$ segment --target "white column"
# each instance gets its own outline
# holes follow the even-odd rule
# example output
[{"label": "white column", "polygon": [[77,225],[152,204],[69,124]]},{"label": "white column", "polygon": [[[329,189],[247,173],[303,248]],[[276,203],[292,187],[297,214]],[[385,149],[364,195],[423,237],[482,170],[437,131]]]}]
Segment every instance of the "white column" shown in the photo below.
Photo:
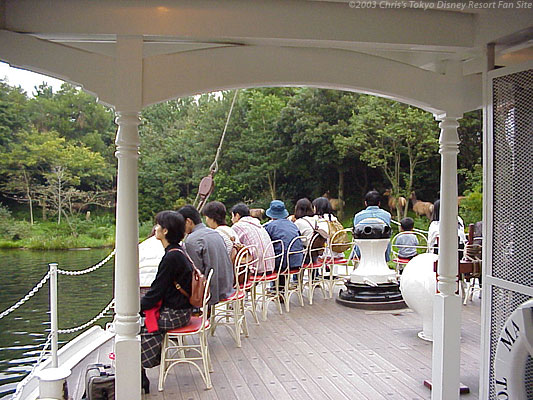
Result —
[{"label": "white column", "polygon": [[117,117],[118,130],[116,140],[118,165],[116,218],[115,298],[115,341],[116,363],[116,400],[141,400],[140,353],[139,283],[138,262],[138,171],[139,141],[138,126],[140,122],[139,115],[142,105],[142,92],[143,38],[138,36],[118,36],[116,46],[114,104]]},{"label": "white column", "polygon": [[461,298],[455,294],[458,268],[457,203],[457,159],[459,139],[457,131],[459,118],[446,115],[441,120],[440,126],[441,130],[440,140],[441,168],[439,242],[438,282],[438,293],[435,295],[433,325],[434,334],[432,368],[432,400],[444,400],[459,399],[460,371],[460,338],[461,316]]},{"label": "white column", "polygon": [[117,150],[115,154],[118,160],[116,223],[115,289],[115,327],[116,377],[117,399],[140,399],[140,339],[138,335],[140,327],[139,314],[138,236],[138,173],[137,169],[139,144],[138,126],[140,122],[138,113],[125,113],[117,112],[118,131],[116,141]]}]

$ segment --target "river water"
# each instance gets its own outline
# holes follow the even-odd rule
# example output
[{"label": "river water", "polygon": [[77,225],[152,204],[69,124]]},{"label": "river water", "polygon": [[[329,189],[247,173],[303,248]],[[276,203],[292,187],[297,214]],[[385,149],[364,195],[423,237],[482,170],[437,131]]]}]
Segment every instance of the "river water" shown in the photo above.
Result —
[{"label": "river water", "polygon": [[[0,399],[10,399],[19,381],[29,373],[47,338],[49,330],[49,288],[48,282],[35,295],[17,310],[0,320]],[[49,263],[57,262],[62,270],[82,270],[99,262],[110,253],[112,249],[92,249],[90,250],[44,251],[18,250],[0,250],[0,312],[10,307],[29,292],[47,273]],[[96,316],[113,298],[113,259],[97,270],[81,276],[72,276],[58,275],[58,321],[60,330],[81,325]],[[80,333],[59,335],[59,347]],[[104,318],[97,323],[103,327],[111,318]]]}]

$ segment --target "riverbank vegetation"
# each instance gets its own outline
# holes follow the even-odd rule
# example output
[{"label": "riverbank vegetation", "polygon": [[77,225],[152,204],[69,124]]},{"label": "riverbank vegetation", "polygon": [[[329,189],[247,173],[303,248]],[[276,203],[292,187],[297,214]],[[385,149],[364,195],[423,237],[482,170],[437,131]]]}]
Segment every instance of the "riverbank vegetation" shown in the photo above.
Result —
[{"label": "riverbank vegetation", "polygon": [[[229,123],[215,180],[215,191],[211,198],[224,202],[229,207],[240,201],[265,209],[273,198],[283,199],[290,210],[300,197],[314,198],[327,193],[338,200],[340,218],[348,227],[354,212],[362,209],[362,200],[367,190],[390,191],[392,196],[408,196],[415,190],[418,199],[432,202],[438,198],[440,161],[438,150],[439,127],[432,115],[419,109],[385,99],[356,93],[308,88],[258,88],[239,91]],[[66,83],[57,93],[47,86],[40,86],[32,97],[0,80],[0,237],[0,247],[59,248],[112,246],[114,241],[114,212],[116,189],[115,127],[113,111],[98,104],[93,97]],[[149,107],[142,112],[140,129],[139,196],[140,238],[147,237],[155,212],[194,202],[199,181],[208,173],[219,143],[234,92],[223,92],[174,100]],[[472,112],[460,121],[459,193],[465,195],[460,212],[467,224],[481,219],[481,131],[480,112]],[[423,216],[416,224],[421,227],[429,223]]]}]

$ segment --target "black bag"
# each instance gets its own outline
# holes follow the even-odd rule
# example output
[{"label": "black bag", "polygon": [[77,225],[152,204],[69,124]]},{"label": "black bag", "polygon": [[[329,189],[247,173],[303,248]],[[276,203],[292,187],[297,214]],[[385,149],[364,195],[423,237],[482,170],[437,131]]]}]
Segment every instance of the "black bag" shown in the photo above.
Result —
[{"label": "black bag", "polygon": [[89,364],[87,367],[85,377],[85,393],[82,399],[91,400],[115,400],[115,375],[111,366],[97,363],[98,364]]}]

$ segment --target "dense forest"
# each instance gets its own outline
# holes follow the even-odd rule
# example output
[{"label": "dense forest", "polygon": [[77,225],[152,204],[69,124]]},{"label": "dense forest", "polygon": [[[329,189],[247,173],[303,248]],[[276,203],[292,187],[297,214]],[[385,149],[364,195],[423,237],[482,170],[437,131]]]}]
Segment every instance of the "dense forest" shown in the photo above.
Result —
[{"label": "dense forest", "polygon": [[[229,207],[240,201],[265,209],[272,199],[283,199],[290,210],[300,197],[315,198],[326,193],[340,200],[339,214],[347,224],[354,212],[362,207],[364,194],[371,189],[409,198],[414,190],[418,199],[433,201],[438,198],[440,161],[438,150],[439,125],[431,114],[414,107],[382,98],[350,92],[307,88],[257,88],[238,91],[229,121],[215,177],[215,191],[211,198],[224,202]],[[65,83],[57,93],[45,85],[38,87],[34,97],[29,97],[18,87],[13,87],[0,80],[0,245],[15,246],[22,240],[25,246],[36,247],[48,240],[46,247],[112,244],[116,174],[114,113],[81,90]],[[146,108],[141,115],[139,175],[139,215],[147,227],[156,211],[177,207],[194,201],[199,181],[208,173],[218,147],[234,95],[233,90],[174,100]],[[467,223],[481,219],[481,112],[471,112],[460,121],[459,190],[466,198],[461,204],[461,212]],[[65,243],[64,235],[73,237]]]}]

